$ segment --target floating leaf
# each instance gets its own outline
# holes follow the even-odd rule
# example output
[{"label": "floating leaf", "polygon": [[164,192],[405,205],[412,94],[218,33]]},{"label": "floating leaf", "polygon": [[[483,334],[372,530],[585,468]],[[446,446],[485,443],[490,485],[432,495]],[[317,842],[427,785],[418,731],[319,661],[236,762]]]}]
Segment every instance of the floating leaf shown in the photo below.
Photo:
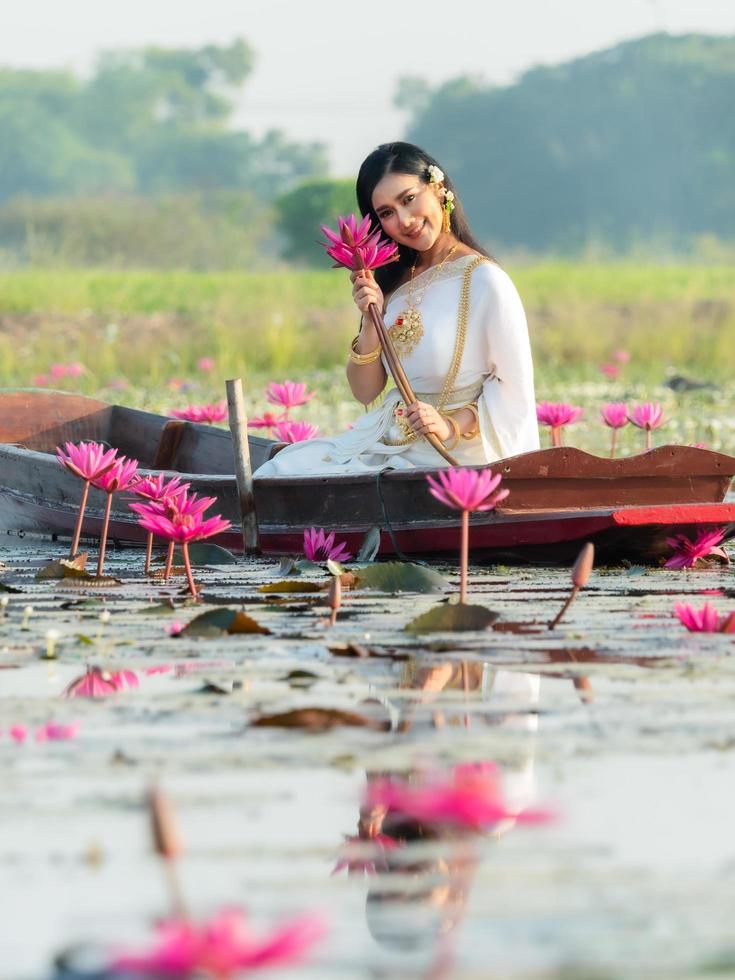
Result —
[{"label": "floating leaf", "polygon": [[420,615],[406,625],[405,630],[412,633],[487,630],[498,618],[499,614],[483,606],[460,603],[445,603],[434,607]]},{"label": "floating leaf", "polygon": [[319,675],[311,671],[295,669],[291,671],[281,679],[287,682],[293,687],[300,687],[307,688],[312,686],[316,681],[320,679]]},{"label": "floating leaf", "polygon": [[321,583],[317,583],[306,580],[284,580],[272,583],[267,583],[259,587],[258,591],[262,593],[298,593],[317,592],[322,590],[323,586]]},{"label": "floating leaf", "polygon": [[355,560],[358,562],[372,562],[379,550],[381,541],[381,535],[380,528],[376,527],[372,527],[366,532]]},{"label": "floating leaf", "polygon": [[[237,564],[237,559],[233,553],[217,545],[206,542],[193,542],[188,548],[191,563],[197,565],[218,565]],[[180,549],[174,549],[174,562],[183,563],[183,555]]]},{"label": "floating leaf", "polygon": [[310,707],[297,709],[275,714],[261,716],[251,722],[251,727],[265,727],[298,728],[313,732],[321,732],[328,731],[336,727],[365,727],[377,730],[388,730],[390,726],[389,720],[379,720],[357,713],[331,708]]},{"label": "floating leaf", "polygon": [[88,557],[88,552],[77,554],[73,559],[60,559],[54,560],[43,566],[36,572],[35,579],[40,580],[72,578],[91,578],[92,576],[85,570]]},{"label": "floating leaf", "polygon": [[76,641],[81,644],[86,645],[94,645],[95,642],[89,635],[81,633],[77,633],[75,636]]},{"label": "floating leaf", "polygon": [[14,586],[0,581],[0,593],[22,594],[23,590]]},{"label": "floating leaf", "polygon": [[280,576],[293,575],[299,575],[301,574],[300,570],[296,567],[296,560],[292,557],[282,555],[277,572]]},{"label": "floating leaf", "polygon": [[365,659],[370,657],[400,661],[410,659],[410,655],[406,652],[392,651],[377,647],[370,647],[355,643],[332,644],[328,648],[331,653],[336,656]]},{"label": "floating leaf", "polygon": [[149,604],[136,610],[140,615],[168,615],[177,607],[172,600],[169,600],[159,604]]},{"label": "floating leaf", "polygon": [[430,568],[409,562],[395,562],[377,563],[355,571],[358,587],[391,593],[411,592],[418,593],[437,593],[447,591],[450,587],[449,583],[442,575]]},{"label": "floating leaf", "polygon": [[242,688],[242,681],[236,680],[231,680],[213,681],[205,680],[201,688],[198,689],[198,693],[203,694],[230,695],[235,691]]},{"label": "floating leaf", "polygon": [[322,574],[324,570],[323,566],[308,559],[304,558],[300,558],[294,562],[294,568],[300,573],[305,572],[315,574]]},{"label": "floating leaf", "polygon": [[207,611],[197,616],[189,622],[179,634],[181,636],[216,637],[225,634],[269,634],[270,630],[262,626],[242,611],[225,607]]}]

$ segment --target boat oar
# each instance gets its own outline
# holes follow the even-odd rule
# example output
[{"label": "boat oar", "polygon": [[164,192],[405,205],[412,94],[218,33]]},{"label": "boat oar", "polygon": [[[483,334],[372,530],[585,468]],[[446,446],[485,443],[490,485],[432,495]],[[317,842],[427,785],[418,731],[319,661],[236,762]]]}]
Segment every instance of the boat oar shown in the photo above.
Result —
[{"label": "boat oar", "polygon": [[179,919],[189,918],[176,868],[175,861],[182,852],[183,846],[174,818],[173,809],[168,799],[159,788],[154,786],[149,793],[148,801],[155,852],[163,859],[171,899],[173,915]]},{"label": "boat oar", "polygon": [[258,529],[255,508],[251,463],[241,378],[225,381],[226,388],[229,422],[233,443],[234,460],[242,527],[243,546],[245,555],[259,553]]},{"label": "boat oar", "polygon": [[584,546],[577,558],[572,569],[572,590],[558,614],[548,625],[549,630],[555,629],[579,591],[587,584],[594,564],[594,545],[589,541]]},{"label": "boat oar", "polygon": [[[391,375],[404,403],[408,406],[416,402],[416,397],[396,352],[381,312],[375,303],[370,303],[368,311],[377,332]],[[458,462],[447,450],[437,436],[433,433],[427,433],[425,437],[441,456],[452,466],[457,466]],[[358,251],[355,252],[365,274],[372,274],[370,270],[366,270]]]}]

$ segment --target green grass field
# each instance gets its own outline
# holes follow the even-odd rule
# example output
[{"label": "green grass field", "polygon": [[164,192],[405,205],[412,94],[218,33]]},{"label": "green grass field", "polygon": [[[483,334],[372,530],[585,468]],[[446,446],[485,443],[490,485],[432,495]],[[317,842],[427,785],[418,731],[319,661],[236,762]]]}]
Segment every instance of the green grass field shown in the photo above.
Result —
[{"label": "green grass field", "polygon": [[[361,409],[351,398],[344,379],[345,352],[358,324],[345,272],[278,269],[268,273],[224,273],[34,269],[0,274],[0,378],[3,386],[26,386],[54,362],[80,361],[87,367],[84,376],[56,384],[113,400],[163,410],[186,403],[222,397],[222,379],[240,375],[244,378],[251,412],[263,409],[262,389],[267,380],[307,380],[321,396],[309,406],[309,417],[329,432],[343,428]],[[573,401],[585,405],[588,422],[577,425],[573,442],[601,451],[608,436],[595,421],[598,404],[609,399],[663,400],[672,420],[666,438],[706,442],[714,448],[735,448],[731,379],[735,365],[735,267],[546,263],[509,269],[527,309],[535,360],[538,398]],[[661,385],[674,372],[715,383],[717,390],[678,396]],[[620,347],[630,352],[630,362],[615,382],[603,377],[599,368]],[[217,369],[207,376],[196,370],[198,358],[214,357]],[[622,446],[635,447],[635,434],[625,432]]]}]

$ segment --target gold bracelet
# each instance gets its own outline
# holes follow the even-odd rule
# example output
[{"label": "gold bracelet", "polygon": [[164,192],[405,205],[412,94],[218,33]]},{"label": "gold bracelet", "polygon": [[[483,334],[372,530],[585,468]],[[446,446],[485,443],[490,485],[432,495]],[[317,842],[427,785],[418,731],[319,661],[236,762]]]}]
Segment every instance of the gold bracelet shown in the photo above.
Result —
[{"label": "gold bracelet", "polygon": [[380,343],[375,350],[366,354],[361,354],[357,352],[355,348],[359,335],[352,340],[349,357],[352,362],[359,365],[363,365],[372,363],[378,360],[383,352]]},{"label": "gold bracelet", "polygon": [[453,434],[450,436],[451,442],[444,441],[445,448],[452,449],[456,446],[461,436],[461,430],[458,422],[452,415],[441,413],[441,417],[449,423],[453,430]]},{"label": "gold bracelet", "polygon": [[474,416],[474,426],[466,432],[462,434],[462,439],[469,440],[474,438],[479,434],[480,430],[479,411],[476,403],[469,403],[462,407],[471,411]]}]

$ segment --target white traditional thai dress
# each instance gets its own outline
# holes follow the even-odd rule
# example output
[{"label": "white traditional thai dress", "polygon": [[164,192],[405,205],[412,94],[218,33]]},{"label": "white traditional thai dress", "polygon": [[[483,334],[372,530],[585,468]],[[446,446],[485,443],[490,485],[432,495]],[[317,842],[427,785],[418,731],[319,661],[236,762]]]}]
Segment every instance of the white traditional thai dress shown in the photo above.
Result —
[{"label": "white traditional thai dress", "polygon": [[[423,276],[434,276],[423,294],[419,308],[423,322],[423,335],[415,349],[400,358],[418,400],[430,403],[447,412],[475,402],[479,412],[479,432],[475,438],[461,439],[449,450],[460,465],[478,465],[539,448],[532,361],[526,319],[521,300],[510,278],[498,265],[472,254],[447,263],[437,272],[429,269],[414,278],[414,292],[420,296]],[[256,476],[292,475],[373,471],[383,468],[442,467],[448,465],[425,438],[406,438],[405,422],[402,426],[403,405],[398,390],[391,387],[380,405],[359,418],[350,430],[336,436],[312,439],[285,447],[257,470]],[[388,296],[384,319],[389,328],[407,307],[408,287],[405,283]],[[469,309],[463,318],[461,307],[462,289],[469,290]]]}]

